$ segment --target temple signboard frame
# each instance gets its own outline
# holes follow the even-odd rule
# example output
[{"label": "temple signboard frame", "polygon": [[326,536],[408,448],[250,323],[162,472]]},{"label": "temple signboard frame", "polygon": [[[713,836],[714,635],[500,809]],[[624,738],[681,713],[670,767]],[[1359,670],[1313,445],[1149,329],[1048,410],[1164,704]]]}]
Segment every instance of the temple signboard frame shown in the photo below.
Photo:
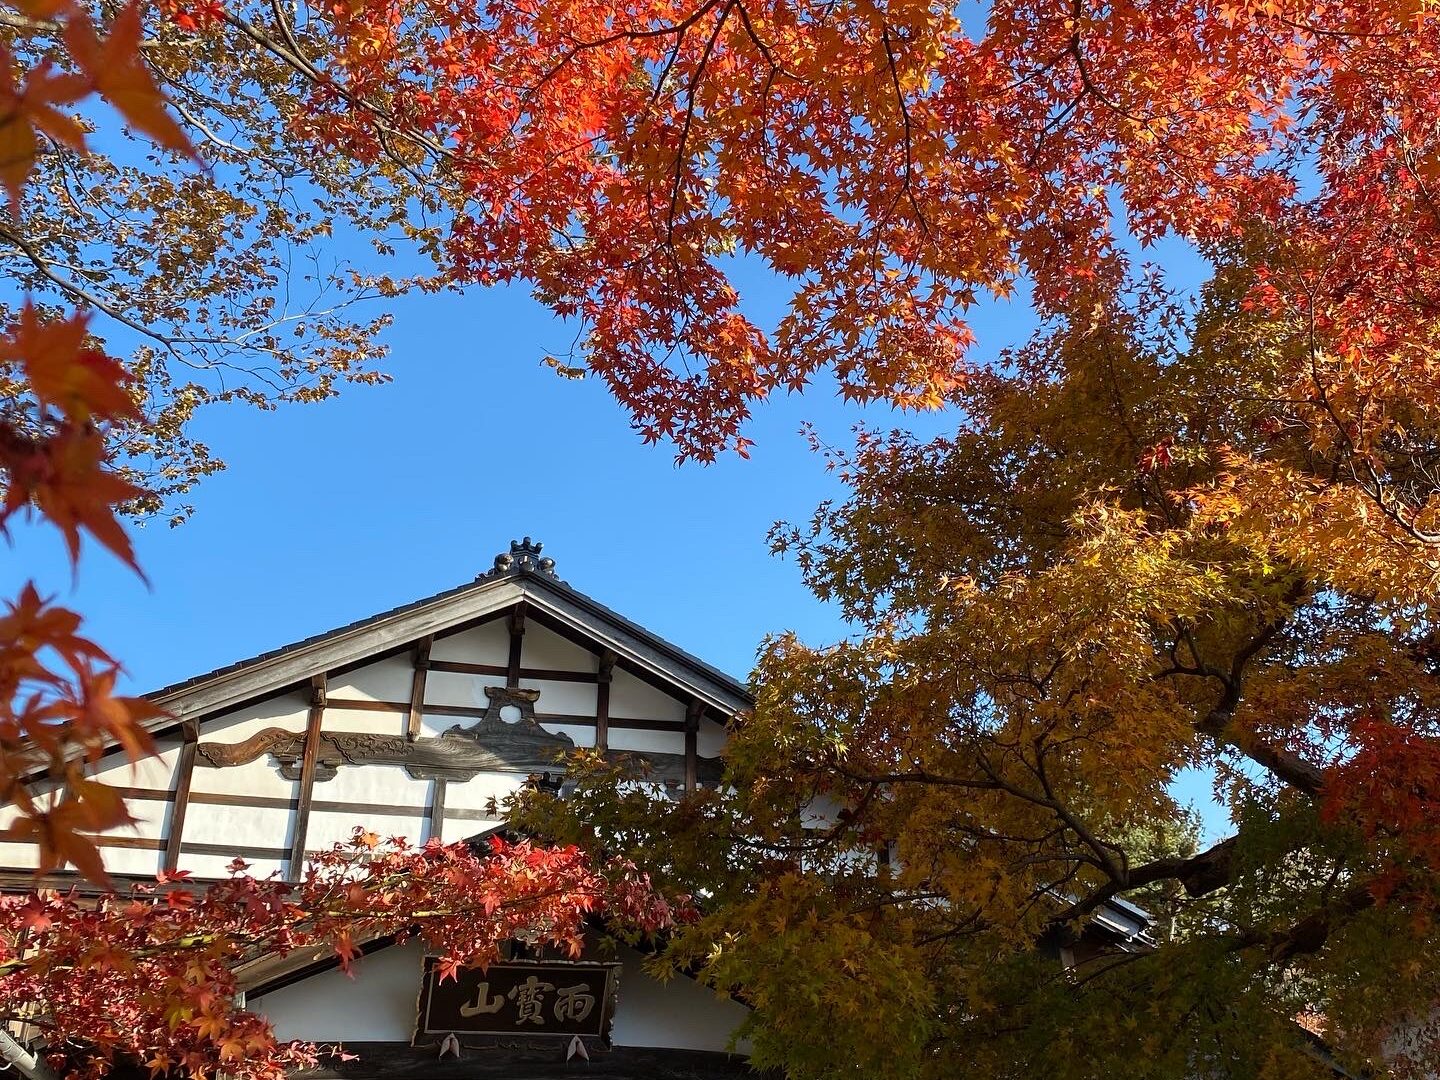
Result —
[{"label": "temple signboard frame", "polygon": [[580,1038],[609,1047],[621,965],[617,962],[555,961],[547,960],[496,962],[483,971],[478,968],[460,969],[453,978],[441,980],[437,956],[425,956],[413,1046],[438,1045],[451,1034],[464,1045],[490,1045],[521,1040],[547,1041]]}]

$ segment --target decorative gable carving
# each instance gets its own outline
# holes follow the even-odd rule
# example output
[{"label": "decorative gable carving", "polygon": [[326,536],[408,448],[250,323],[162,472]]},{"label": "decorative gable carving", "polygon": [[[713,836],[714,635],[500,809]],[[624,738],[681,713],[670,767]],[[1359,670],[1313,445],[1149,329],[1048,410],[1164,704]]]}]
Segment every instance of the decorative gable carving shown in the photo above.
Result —
[{"label": "decorative gable carving", "polygon": [[[489,701],[485,715],[469,728],[457,724],[437,737],[411,739],[398,735],[335,731],[320,732],[315,774],[316,782],[332,779],[340,766],[374,764],[403,766],[412,778],[468,781],[481,772],[532,773],[556,768],[565,754],[575,749],[574,741],[565,735],[545,731],[534,718],[534,706],[540,691],[492,686],[484,688]],[[220,768],[245,764],[268,753],[286,778],[299,779],[305,747],[305,734],[269,727],[234,745],[203,741],[196,747],[197,759],[207,765]],[[507,707],[517,707],[521,716],[508,722],[500,714]]]},{"label": "decorative gable carving", "polygon": [[[483,689],[489,700],[485,714],[472,726],[455,725],[437,737],[407,738],[399,735],[321,730],[314,774],[315,782],[331,780],[342,765],[400,765],[413,779],[441,779],[465,782],[484,772],[531,774],[564,770],[563,759],[576,745],[567,735],[546,731],[534,717],[539,690],[488,686]],[[196,763],[218,768],[243,765],[268,754],[286,779],[300,779],[306,740],[304,733],[271,727],[237,743],[200,742],[196,747]],[[683,777],[683,755],[612,751],[605,755],[613,760],[638,760],[661,782]],[[719,781],[721,762],[709,758],[697,761],[698,778],[703,781]],[[509,706],[518,709],[520,716],[511,722],[504,719],[501,712]]]}]

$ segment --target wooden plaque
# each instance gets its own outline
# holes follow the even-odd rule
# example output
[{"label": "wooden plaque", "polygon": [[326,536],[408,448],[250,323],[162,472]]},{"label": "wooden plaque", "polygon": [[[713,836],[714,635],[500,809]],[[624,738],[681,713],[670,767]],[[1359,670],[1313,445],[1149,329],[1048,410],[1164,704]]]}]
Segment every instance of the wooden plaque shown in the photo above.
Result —
[{"label": "wooden plaque", "polygon": [[425,956],[414,1045],[431,1045],[452,1033],[464,1042],[520,1037],[570,1039],[579,1036],[608,1045],[618,983],[619,963],[547,961],[517,961],[492,964],[487,970],[463,969],[453,978],[441,982],[435,956]]}]

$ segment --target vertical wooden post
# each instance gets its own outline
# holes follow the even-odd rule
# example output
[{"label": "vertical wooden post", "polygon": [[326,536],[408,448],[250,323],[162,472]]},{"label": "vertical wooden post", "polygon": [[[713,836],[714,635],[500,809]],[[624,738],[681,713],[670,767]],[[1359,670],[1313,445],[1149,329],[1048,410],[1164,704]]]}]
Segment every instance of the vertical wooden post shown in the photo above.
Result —
[{"label": "vertical wooden post", "polygon": [[427,674],[430,664],[430,655],[433,642],[433,634],[422,639],[416,648],[414,656],[414,672],[407,728],[407,739],[413,741],[420,734]]},{"label": "vertical wooden post", "polygon": [[512,611],[509,620],[510,637],[506,684],[508,688],[518,688],[522,654],[523,636],[525,632],[526,606],[522,600]]},{"label": "vertical wooden post", "polygon": [[603,754],[608,748],[608,728],[611,686],[614,668],[617,658],[615,653],[607,649],[601,653],[597,675],[595,749]]},{"label": "vertical wooden post", "polygon": [[445,801],[447,782],[444,777],[438,777],[433,780],[432,799],[430,809],[429,836],[443,841],[443,833],[445,813]]},{"label": "vertical wooden post", "polygon": [[699,700],[692,700],[685,717],[684,774],[685,792],[690,793],[695,791],[697,784],[698,747],[698,731],[700,719],[705,707]]},{"label": "vertical wooden post", "polygon": [[300,780],[300,788],[296,802],[295,817],[290,854],[287,866],[287,877],[293,881],[299,879],[303,864],[308,828],[308,820],[313,799],[313,789],[326,700],[326,676],[323,672],[311,677],[311,703],[308,717]]},{"label": "vertical wooden post", "polygon": [[171,805],[164,857],[163,869],[170,871],[177,869],[179,859],[185,819],[187,813],[198,738],[198,724],[192,720],[182,724],[182,745],[177,764],[177,778],[173,801]]}]

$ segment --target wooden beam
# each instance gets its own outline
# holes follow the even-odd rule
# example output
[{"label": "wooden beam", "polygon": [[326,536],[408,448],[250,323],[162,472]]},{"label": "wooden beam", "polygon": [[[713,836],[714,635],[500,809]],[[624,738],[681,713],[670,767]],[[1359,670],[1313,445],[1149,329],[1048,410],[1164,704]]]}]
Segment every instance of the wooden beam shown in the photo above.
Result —
[{"label": "wooden beam", "polygon": [[506,679],[507,688],[517,688],[519,684],[523,641],[527,611],[527,605],[522,602],[515,606],[510,616],[509,623],[510,640]]},{"label": "wooden beam", "polygon": [[[458,1062],[452,1055],[438,1060],[435,1047],[414,1047],[408,1040],[388,1043],[346,1040],[345,1047],[357,1060],[341,1063],[328,1055],[316,1069],[306,1071],[307,1080],[370,1080],[377,1077],[386,1080],[571,1080],[578,1076],[606,1077],[610,1080],[653,1080],[665,1077],[684,1077],[688,1080],[753,1080],[774,1074],[753,1071],[744,1056],[680,1049],[616,1046],[596,1056],[594,1047],[588,1052],[599,1059],[575,1066],[564,1061],[564,1041],[552,1052],[537,1052],[522,1056],[502,1050],[467,1050]],[[338,959],[331,957],[314,971],[303,969],[291,978],[296,979],[338,966]]]},{"label": "wooden beam", "polygon": [[504,677],[508,671],[507,666],[496,664],[486,664],[469,662],[442,660],[432,660],[430,665],[432,670],[453,673]]},{"label": "wooden beam", "polygon": [[[314,799],[311,804],[312,811],[323,812],[369,812],[373,814],[397,816],[423,817],[429,812],[426,805],[326,800]],[[295,803],[293,798],[195,791],[190,795],[191,804],[267,809],[291,809]]]},{"label": "wooden beam", "polygon": [[183,741],[177,764],[177,779],[174,797],[170,810],[163,868],[168,871],[177,869],[185,820],[191,795],[191,785],[198,739],[198,724],[188,720],[182,727]]},{"label": "wooden beam", "polygon": [[328,707],[333,710],[342,710],[380,712],[409,714],[410,709],[410,702],[373,701],[362,699],[355,699],[331,697],[327,699]]},{"label": "wooden beam", "polygon": [[[348,710],[408,714],[409,706],[408,702],[388,701],[367,701],[360,699],[331,698],[327,698],[327,710]],[[609,715],[607,727],[641,730],[683,732],[685,722],[677,720],[658,720],[641,717],[628,717]],[[427,714],[479,719],[486,715],[487,709],[476,706],[458,706],[429,703],[424,707]],[[596,724],[597,717],[585,714],[553,713],[536,710],[536,720],[582,726],[590,726]],[[432,662],[432,669],[439,670],[438,662]]]},{"label": "wooden beam", "polygon": [[446,812],[445,807],[445,801],[447,781],[442,777],[437,777],[432,781],[433,787],[433,795],[430,808],[429,827],[429,836],[443,841],[443,830]]},{"label": "wooden beam", "polygon": [[598,751],[603,752],[608,749],[609,714],[611,686],[614,668],[617,657],[613,651],[607,650],[600,655],[597,676],[596,714],[595,724],[596,728],[594,746]]},{"label": "wooden beam", "polygon": [[685,733],[684,752],[684,784],[687,794],[695,791],[697,785],[698,731],[700,719],[705,705],[697,699],[692,701],[687,710],[684,728]]},{"label": "wooden beam", "polygon": [[450,807],[445,812],[446,820],[490,822],[498,823],[504,820],[483,809],[460,808]]},{"label": "wooden beam", "polygon": [[292,853],[282,848],[270,848],[206,843],[190,842],[182,845],[182,852],[189,854],[237,857],[249,861],[262,858],[279,860],[289,858]]},{"label": "wooden beam", "polygon": [[95,839],[96,845],[103,849],[117,849],[159,851],[164,851],[166,846],[165,841],[155,838],[99,835]]},{"label": "wooden beam", "polygon": [[430,655],[433,642],[433,634],[422,639],[415,650],[414,661],[414,670],[407,728],[407,738],[413,741],[420,733],[425,694],[427,672],[430,665]]},{"label": "wooden beam", "polygon": [[[444,660],[431,660],[430,665],[431,670],[453,673],[487,676],[506,676],[509,670],[508,666]],[[535,680],[593,683],[598,679],[594,672],[580,672],[560,669],[528,668],[522,666],[519,670],[519,678]]]},{"label": "wooden beam", "polygon": [[287,876],[290,881],[299,880],[303,864],[314,787],[316,766],[326,701],[326,676],[323,672],[311,678],[311,702],[307,724],[305,748],[303,753],[300,786],[295,806],[295,817],[291,844],[287,864]]}]

